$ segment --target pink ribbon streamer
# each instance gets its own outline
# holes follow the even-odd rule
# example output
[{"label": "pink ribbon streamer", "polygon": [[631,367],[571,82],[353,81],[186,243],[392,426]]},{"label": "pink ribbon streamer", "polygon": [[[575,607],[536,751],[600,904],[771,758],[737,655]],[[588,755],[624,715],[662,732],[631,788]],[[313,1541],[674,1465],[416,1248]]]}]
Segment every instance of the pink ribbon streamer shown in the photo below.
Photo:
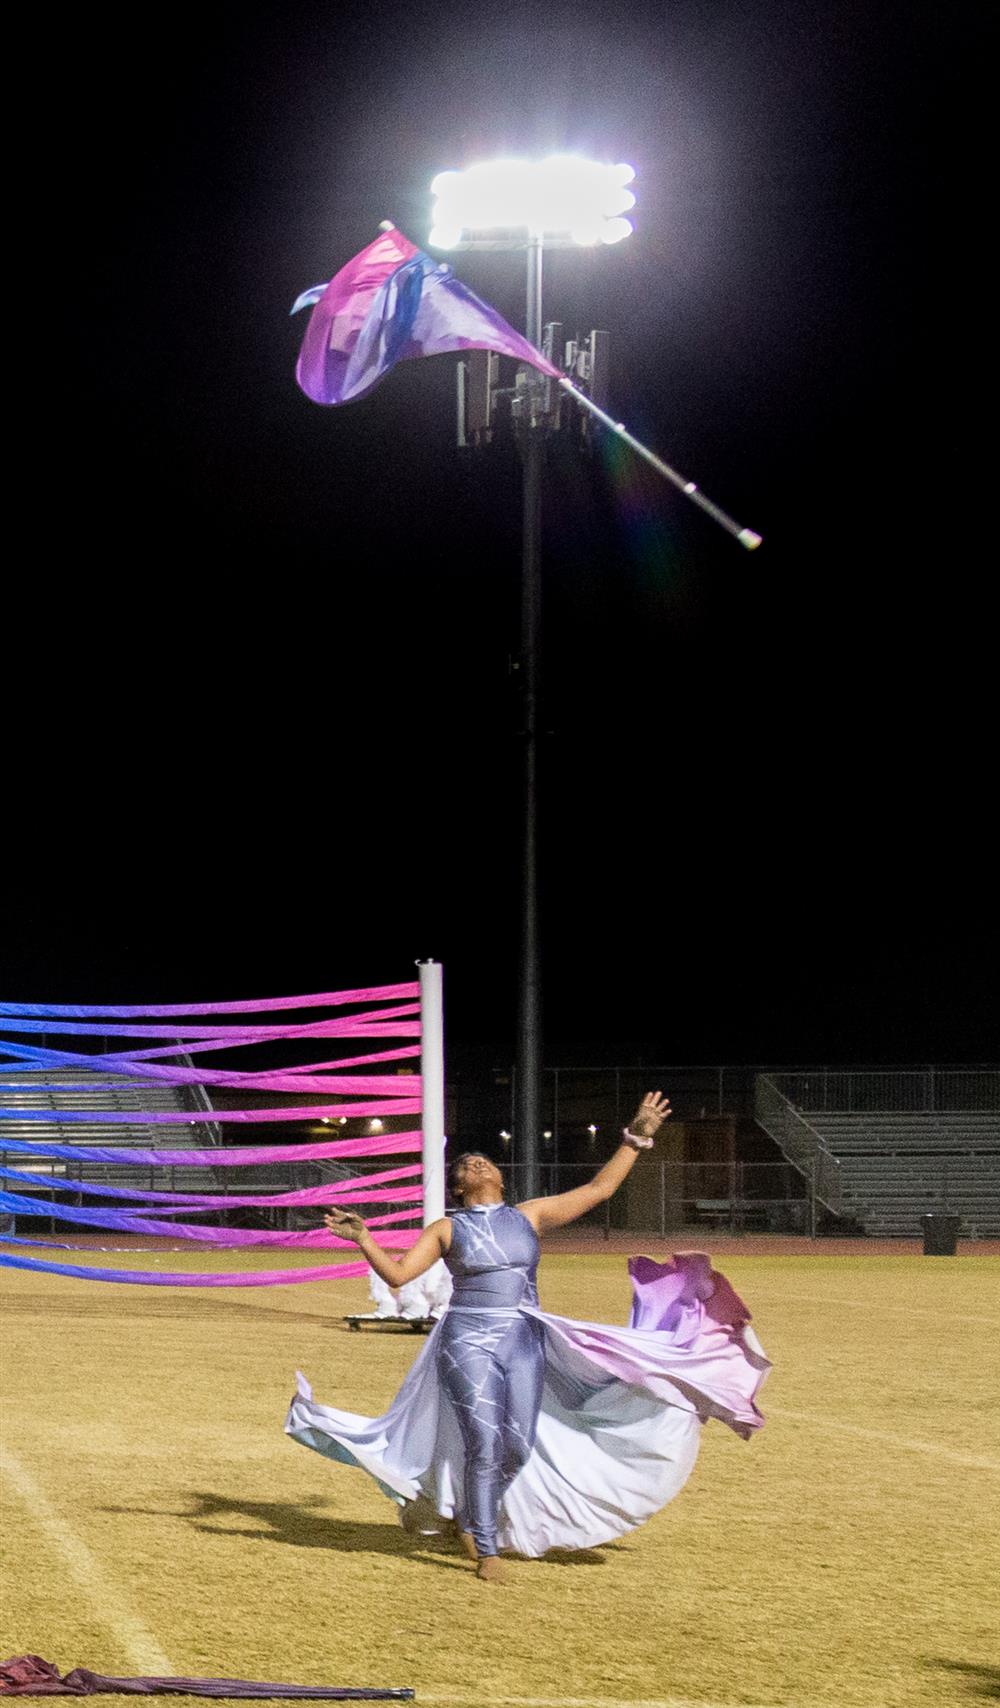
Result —
[{"label": "pink ribbon streamer", "polygon": [[399,1097],[357,1103],[298,1105],[250,1110],[232,1110],[220,1109],[175,1111],[81,1110],[22,1109],[0,1107],[0,1117],[21,1122],[67,1125],[178,1125],[221,1122],[249,1124],[362,1117],[420,1115],[421,1099],[411,1097]]},{"label": "pink ribbon streamer", "polygon": [[376,1137],[269,1147],[219,1148],[208,1146],[195,1150],[134,1149],[127,1147],[73,1146],[22,1141],[0,1141],[0,1150],[64,1160],[88,1162],[133,1163],[150,1167],[171,1166],[218,1167],[338,1159],[351,1157],[418,1153],[422,1151],[422,1134],[417,1130]]},{"label": "pink ribbon streamer", "polygon": [[[250,1072],[184,1065],[168,1059],[281,1041],[327,1038],[381,1040],[420,1037],[419,984],[409,983],[289,998],[180,1005],[86,1005],[0,1004],[9,1032],[167,1040],[141,1049],[114,1050],[98,1056],[0,1038],[0,1058],[11,1058],[30,1083],[54,1068],[117,1072],[143,1084],[205,1084],[282,1094],[313,1094],[342,1101],[259,1109],[170,1111],[2,1109],[0,1118],[72,1125],[175,1125],[220,1121],[247,1123],[420,1114],[422,1086],[418,1075],[348,1073],[346,1069],[414,1058],[420,1046],[411,1044],[299,1066]],[[422,1184],[389,1184],[421,1172],[418,1165],[286,1193],[226,1195],[121,1192],[123,1196],[159,1203],[163,1221],[142,1213],[134,1203],[115,1211],[71,1209],[18,1194],[17,1210],[99,1227],[119,1227],[138,1234],[192,1241],[213,1249],[267,1245],[350,1249],[352,1243],[318,1228],[298,1231],[227,1229],[179,1222],[173,1217],[207,1210],[289,1205],[388,1203],[392,1208],[367,1220],[383,1229],[393,1249],[404,1250],[420,1238],[420,1229],[400,1225],[422,1219]],[[0,1142],[16,1154],[72,1158],[76,1162],[126,1162],[143,1167],[238,1166],[418,1152],[421,1148],[420,1132],[300,1145],[188,1151]],[[219,1286],[269,1285],[356,1276],[368,1272],[363,1260],[315,1269],[232,1275],[159,1275],[45,1264],[3,1256],[4,1265],[139,1284]],[[265,1025],[257,1018],[241,1025],[192,1025],[191,1016],[253,1015],[374,1003],[385,1005],[358,1013],[299,1024]],[[87,1194],[86,1182],[58,1182],[61,1188]],[[180,1025],[155,1024],[176,1017]]]},{"label": "pink ribbon streamer", "polygon": [[[377,1203],[423,1203],[423,1186],[419,1185],[371,1192],[355,1192],[333,1196],[328,1186],[306,1189],[302,1192],[269,1197],[265,1196],[245,1197],[233,1196],[228,1199],[212,1197],[168,1205],[155,1205],[154,1209],[158,1215],[188,1214],[217,1208],[270,1207],[289,1207],[290,1197],[298,1208],[332,1205],[338,1208],[347,1205]],[[142,1215],[146,1211],[139,1205],[119,1205],[119,1214]]]},{"label": "pink ribbon streamer", "polygon": [[102,1269],[94,1267],[58,1264],[0,1253],[0,1265],[35,1272],[45,1272],[92,1280],[145,1285],[215,1287],[250,1287],[305,1283],[347,1278],[359,1278],[368,1274],[368,1265],[362,1261],[338,1265],[274,1271],[235,1273],[179,1273]]},{"label": "pink ribbon streamer", "polygon": [[[26,1195],[18,1195],[16,1214],[51,1217],[62,1222],[157,1236],[162,1235],[203,1244],[216,1249],[269,1245],[292,1248],[350,1249],[355,1243],[330,1233],[323,1227],[300,1231],[275,1230],[225,1229],[162,1220],[116,1211],[90,1210],[46,1203]],[[414,1244],[420,1236],[419,1230],[407,1229],[392,1234],[394,1249],[404,1249]],[[12,1208],[9,1195],[0,1193],[0,1206]]]},{"label": "pink ribbon streamer", "polygon": [[[18,1061],[0,1068],[0,1072],[17,1070],[19,1077],[41,1075],[58,1066],[79,1067],[90,1072],[113,1060],[117,1071],[141,1076],[139,1084],[186,1083],[193,1074],[195,1083],[217,1083],[262,1088],[275,1070],[234,1071],[226,1075],[223,1070],[181,1068],[175,1065],[149,1066],[151,1058],[173,1053],[169,1050],[160,1049],[113,1057],[84,1055],[79,1053],[10,1045],[0,1039],[0,1051],[17,1049]],[[289,1067],[282,1070],[283,1075],[296,1082],[292,1089],[309,1088],[300,1084],[301,1077],[316,1073],[419,1057],[421,1051],[419,1043],[366,1054]],[[194,1046],[184,1053],[189,1055],[212,1046]]]},{"label": "pink ribbon streamer", "polygon": [[267,1012],[306,1007],[325,1007],[394,999],[419,997],[419,982],[412,981],[404,984],[377,986],[287,998],[167,1005],[61,1005],[0,1003],[0,1015],[85,1018],[100,1017],[128,1018],[153,1016],[166,1018],[175,1016]]},{"label": "pink ribbon streamer", "polygon": [[29,1019],[8,1025],[6,1029],[16,1032],[112,1037],[164,1038],[172,1040],[176,1048],[188,1041],[211,1039],[221,1048],[273,1041],[355,1034],[358,1028],[375,1021],[384,1022],[419,1015],[419,1002],[400,1004],[341,1019],[286,1026],[233,1026],[220,1030],[218,1026],[185,1026],[121,1024],[93,1024],[62,1020],[56,1021]]},{"label": "pink ribbon streamer", "polygon": [[[136,1189],[74,1179],[69,1176],[52,1177],[45,1184],[84,1195],[113,1199],[130,1199],[153,1204],[161,1214],[174,1207],[192,1210],[204,1208],[287,1207],[332,1204],[347,1200],[362,1201],[354,1195],[362,1188],[385,1186],[398,1181],[411,1181],[422,1174],[422,1164],[410,1164],[381,1172],[279,1193],[248,1196],[199,1194]],[[406,1195],[402,1192],[394,1193],[382,1193],[383,1200],[394,1201]],[[15,1176],[21,1184],[36,1184],[39,1177]],[[371,1194],[371,1201],[377,1201],[377,1194]]]}]

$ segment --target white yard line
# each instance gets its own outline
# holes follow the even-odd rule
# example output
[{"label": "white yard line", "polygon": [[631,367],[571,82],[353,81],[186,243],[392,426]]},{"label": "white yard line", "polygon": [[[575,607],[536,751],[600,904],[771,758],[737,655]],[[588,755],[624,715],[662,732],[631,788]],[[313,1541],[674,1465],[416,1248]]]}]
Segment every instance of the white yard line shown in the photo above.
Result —
[{"label": "white yard line", "polygon": [[891,1432],[875,1430],[844,1423],[829,1417],[767,1404],[765,1393],[764,1406],[766,1416],[801,1421],[820,1429],[846,1434],[856,1438],[879,1442],[907,1450],[929,1454],[970,1469],[1000,1472],[1000,1459],[951,1449],[943,1445],[907,1437]]},{"label": "white yard line", "polygon": [[59,1555],[97,1617],[118,1641],[128,1661],[140,1674],[171,1676],[175,1670],[153,1635],[129,1606],[119,1585],[109,1578],[96,1557],[80,1539],[45,1494],[36,1480],[9,1448],[0,1447],[0,1469],[25,1507],[28,1524],[36,1524]]},{"label": "white yard line", "polygon": [[943,1321],[973,1324],[995,1328],[1000,1327],[1000,1317],[973,1315],[953,1312],[946,1309],[933,1309],[886,1304],[880,1299],[865,1300],[824,1295],[816,1296],[785,1293],[781,1295],[781,1303],[799,1303],[842,1306],[876,1311],[882,1314],[934,1319]]}]

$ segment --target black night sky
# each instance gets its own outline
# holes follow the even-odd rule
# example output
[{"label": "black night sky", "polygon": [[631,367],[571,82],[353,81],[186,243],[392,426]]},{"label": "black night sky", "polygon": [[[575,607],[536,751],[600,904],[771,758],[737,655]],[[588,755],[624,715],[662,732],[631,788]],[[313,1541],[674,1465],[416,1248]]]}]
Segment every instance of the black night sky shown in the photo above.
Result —
[{"label": "black night sky", "polygon": [[[766,543],[749,555],[637,462],[555,445],[546,484],[543,884],[547,1057],[694,1062],[983,1060],[995,1055],[995,623],[988,613],[987,505],[977,469],[975,316],[963,281],[975,269],[955,188],[966,71],[981,52],[974,11],[960,4],[694,0],[621,8],[575,5],[182,4],[36,20],[28,67],[33,119],[24,141],[18,360],[27,366],[20,407],[7,406],[22,447],[8,518],[22,517],[7,607],[2,994],[14,1001],[161,1001],[292,993],[406,979],[418,955],[445,961],[449,1043],[511,1055],[517,922],[518,720],[508,661],[518,651],[519,470],[503,447],[465,464],[454,449],[454,359],[404,364],[361,404],[321,411],[296,390],[294,298],[369,242],[384,217],[424,243],[432,175],[494,153],[573,149],[636,166],[636,234],[617,249],[549,259],[544,317],[611,332],[613,409]],[[525,317],[521,258],[457,255],[455,270],[517,325]]]}]

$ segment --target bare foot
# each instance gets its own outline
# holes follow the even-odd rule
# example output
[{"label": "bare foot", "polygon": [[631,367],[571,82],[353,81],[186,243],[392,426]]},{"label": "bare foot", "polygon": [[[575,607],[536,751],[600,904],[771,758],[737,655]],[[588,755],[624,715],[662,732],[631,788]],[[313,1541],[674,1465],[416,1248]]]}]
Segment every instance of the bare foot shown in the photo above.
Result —
[{"label": "bare foot", "polygon": [[505,1584],[508,1580],[504,1569],[496,1555],[480,1557],[478,1565],[477,1576],[480,1580],[495,1584]]}]

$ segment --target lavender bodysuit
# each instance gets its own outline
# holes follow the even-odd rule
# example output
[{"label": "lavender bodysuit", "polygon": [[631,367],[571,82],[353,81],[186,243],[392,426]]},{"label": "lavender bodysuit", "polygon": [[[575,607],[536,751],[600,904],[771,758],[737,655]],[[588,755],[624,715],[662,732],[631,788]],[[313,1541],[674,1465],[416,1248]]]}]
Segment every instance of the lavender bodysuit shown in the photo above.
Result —
[{"label": "lavender bodysuit", "polygon": [[457,1516],[462,1527],[471,1532],[480,1556],[496,1554],[498,1513],[505,1491],[532,1454],[544,1381],[544,1333],[539,1319],[521,1313],[521,1305],[537,1306],[536,1272],[539,1254],[539,1239],[524,1214],[511,1206],[501,1203],[471,1207],[453,1214],[451,1246],[444,1260],[455,1281],[451,1301],[437,1333],[437,1366],[440,1380],[455,1409],[466,1453],[464,1503]]}]

